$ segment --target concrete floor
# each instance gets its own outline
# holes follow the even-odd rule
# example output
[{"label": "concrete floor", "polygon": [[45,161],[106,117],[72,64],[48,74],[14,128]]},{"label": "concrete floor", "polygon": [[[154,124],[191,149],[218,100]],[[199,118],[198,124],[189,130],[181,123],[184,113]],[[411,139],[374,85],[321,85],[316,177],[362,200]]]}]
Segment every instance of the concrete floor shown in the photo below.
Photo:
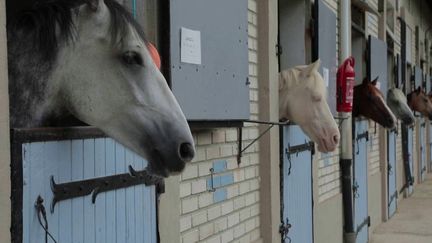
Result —
[{"label": "concrete floor", "polygon": [[387,222],[382,224],[376,229],[371,238],[370,243],[432,243],[432,176],[429,174],[426,180],[422,184],[418,185],[414,188],[414,192],[412,196],[401,201],[398,207],[397,213]]}]

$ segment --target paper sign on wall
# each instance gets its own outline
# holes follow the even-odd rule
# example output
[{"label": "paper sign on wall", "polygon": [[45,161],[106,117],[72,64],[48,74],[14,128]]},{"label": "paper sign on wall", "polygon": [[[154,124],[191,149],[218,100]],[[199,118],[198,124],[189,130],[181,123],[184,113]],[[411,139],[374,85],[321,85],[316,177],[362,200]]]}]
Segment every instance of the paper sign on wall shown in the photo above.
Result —
[{"label": "paper sign on wall", "polygon": [[323,77],[326,87],[329,87],[329,69],[325,68],[323,68]]},{"label": "paper sign on wall", "polygon": [[201,63],[201,35],[200,31],[193,30],[182,27],[181,30],[181,62],[186,63],[188,63],[200,65]]}]

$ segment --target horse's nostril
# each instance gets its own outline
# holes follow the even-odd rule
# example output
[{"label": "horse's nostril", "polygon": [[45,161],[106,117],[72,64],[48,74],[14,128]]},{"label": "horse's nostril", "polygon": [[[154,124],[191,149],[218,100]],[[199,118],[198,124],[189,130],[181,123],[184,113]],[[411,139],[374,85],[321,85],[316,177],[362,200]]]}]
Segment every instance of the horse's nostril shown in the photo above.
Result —
[{"label": "horse's nostril", "polygon": [[334,144],[338,144],[339,142],[339,136],[337,135],[335,135],[332,137]]},{"label": "horse's nostril", "polygon": [[182,143],[180,146],[179,151],[180,159],[185,162],[190,162],[193,158],[195,154],[195,151],[193,146],[189,143]]}]

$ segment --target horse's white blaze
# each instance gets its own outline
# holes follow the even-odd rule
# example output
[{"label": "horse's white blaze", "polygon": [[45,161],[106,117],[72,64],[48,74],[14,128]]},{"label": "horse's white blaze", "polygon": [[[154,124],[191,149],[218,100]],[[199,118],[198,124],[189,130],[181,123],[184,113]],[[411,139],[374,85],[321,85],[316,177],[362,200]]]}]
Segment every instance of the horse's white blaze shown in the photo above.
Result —
[{"label": "horse's white blaze", "polygon": [[318,71],[320,60],[308,66],[300,66],[282,71],[279,75],[279,111],[281,119],[287,119],[299,125],[302,129],[312,140],[318,144],[318,149],[323,152],[334,151],[337,147],[340,136],[337,124],[333,118],[326,100],[327,96],[326,88],[323,79]]},{"label": "horse's white blaze", "polygon": [[[151,170],[160,175],[167,176],[171,173],[178,173],[191,158],[182,158],[180,146],[185,143],[190,144],[193,156],[194,142],[185,117],[177,101],[168,86],[166,81],[154,63],[145,43],[131,26],[128,30],[126,36],[121,36],[113,47],[110,30],[110,12],[101,0],[96,13],[86,6],[82,6],[76,19],[76,38],[73,44],[64,47],[59,51],[57,68],[53,71],[50,89],[55,93],[60,94],[60,98],[66,101],[71,113],[83,121],[100,128],[105,132],[140,155],[149,160]],[[132,51],[142,56],[143,65],[130,65],[123,63],[122,54],[128,51]],[[57,101],[52,99],[52,104]]]}]

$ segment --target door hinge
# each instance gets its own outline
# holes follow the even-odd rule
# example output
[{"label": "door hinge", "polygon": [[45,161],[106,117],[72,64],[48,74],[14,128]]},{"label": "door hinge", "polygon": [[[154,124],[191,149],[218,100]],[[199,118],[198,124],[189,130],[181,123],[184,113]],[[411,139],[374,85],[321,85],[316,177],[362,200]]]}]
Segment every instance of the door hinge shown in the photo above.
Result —
[{"label": "door hinge", "polygon": [[289,220],[290,219],[286,218],[286,222],[282,221],[279,227],[279,232],[281,235],[282,240],[285,242],[285,240],[288,240],[288,242],[291,242],[291,240],[289,236],[288,237],[289,231],[292,226],[289,222]]},{"label": "door hinge", "polygon": [[282,55],[283,53],[283,48],[280,44],[276,44],[275,46],[276,52],[276,56],[278,56],[278,57]]}]

